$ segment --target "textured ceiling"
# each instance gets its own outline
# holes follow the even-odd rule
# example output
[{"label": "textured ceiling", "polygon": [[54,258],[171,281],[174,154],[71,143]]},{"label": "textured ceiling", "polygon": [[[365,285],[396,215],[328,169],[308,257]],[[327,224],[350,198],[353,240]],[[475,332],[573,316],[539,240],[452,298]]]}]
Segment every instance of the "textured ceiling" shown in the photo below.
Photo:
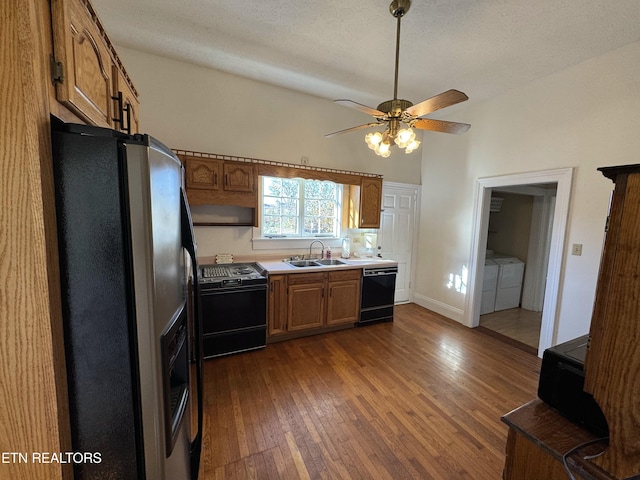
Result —
[{"label": "textured ceiling", "polygon": [[[330,99],[346,98],[372,106],[393,97],[396,21],[388,12],[390,0],[309,0],[91,0],[112,39],[118,45],[186,61]],[[472,102],[486,99],[523,84],[633,42],[640,40],[640,0],[414,0],[410,10],[402,21],[398,96],[416,103],[451,88],[465,91]]]}]

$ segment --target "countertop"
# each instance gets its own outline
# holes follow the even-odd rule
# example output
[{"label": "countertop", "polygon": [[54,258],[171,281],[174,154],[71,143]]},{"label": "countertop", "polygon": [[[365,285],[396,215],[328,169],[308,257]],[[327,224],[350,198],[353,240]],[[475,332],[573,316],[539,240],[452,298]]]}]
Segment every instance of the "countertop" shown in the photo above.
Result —
[{"label": "countertop", "polygon": [[335,259],[344,262],[344,265],[332,265],[304,267],[295,267],[281,260],[259,261],[257,262],[270,274],[297,273],[305,273],[317,271],[327,271],[344,269],[363,268],[391,266],[397,266],[397,261],[375,257],[352,258],[346,259],[336,257]]}]

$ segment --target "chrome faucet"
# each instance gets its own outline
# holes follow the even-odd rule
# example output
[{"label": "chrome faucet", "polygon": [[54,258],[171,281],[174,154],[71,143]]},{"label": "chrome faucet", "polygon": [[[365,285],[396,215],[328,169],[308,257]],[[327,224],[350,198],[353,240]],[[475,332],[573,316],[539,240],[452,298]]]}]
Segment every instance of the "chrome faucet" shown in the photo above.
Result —
[{"label": "chrome faucet", "polygon": [[322,248],[321,253],[321,258],[324,258],[324,251],[325,247],[322,241],[318,240],[315,240],[311,242],[309,249],[309,257],[311,257],[311,252],[313,244],[317,242],[321,244]]}]

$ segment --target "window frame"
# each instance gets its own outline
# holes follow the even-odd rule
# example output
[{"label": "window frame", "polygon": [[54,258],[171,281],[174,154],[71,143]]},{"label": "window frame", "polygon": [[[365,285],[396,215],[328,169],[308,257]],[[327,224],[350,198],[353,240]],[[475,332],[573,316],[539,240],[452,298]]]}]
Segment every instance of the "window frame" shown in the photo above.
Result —
[{"label": "window frame", "polygon": [[[283,177],[268,175],[261,175],[258,182],[259,186],[258,192],[259,200],[259,226],[254,230],[254,240],[258,239],[268,241],[278,240],[282,241],[297,240],[303,240],[307,242],[314,239],[326,239],[327,241],[340,239],[343,230],[342,221],[342,215],[344,196],[344,185],[335,181],[323,179],[316,179],[297,177]],[[264,233],[264,200],[265,196],[264,187],[265,179],[272,178],[291,181],[294,180],[299,183],[298,212],[297,218],[299,234],[271,235]],[[334,229],[334,234],[303,234],[305,217],[305,206],[308,199],[306,194],[305,185],[309,181],[330,182],[336,186]],[[258,234],[257,239],[255,234],[258,229]]]}]

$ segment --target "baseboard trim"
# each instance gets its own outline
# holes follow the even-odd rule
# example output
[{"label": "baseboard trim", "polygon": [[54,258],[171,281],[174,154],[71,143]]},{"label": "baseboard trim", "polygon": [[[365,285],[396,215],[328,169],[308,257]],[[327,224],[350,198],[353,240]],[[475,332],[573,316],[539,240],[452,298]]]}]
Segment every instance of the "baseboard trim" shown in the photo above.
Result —
[{"label": "baseboard trim", "polygon": [[464,312],[463,310],[452,306],[431,298],[418,294],[414,294],[414,303],[415,303],[425,308],[464,325]]}]

